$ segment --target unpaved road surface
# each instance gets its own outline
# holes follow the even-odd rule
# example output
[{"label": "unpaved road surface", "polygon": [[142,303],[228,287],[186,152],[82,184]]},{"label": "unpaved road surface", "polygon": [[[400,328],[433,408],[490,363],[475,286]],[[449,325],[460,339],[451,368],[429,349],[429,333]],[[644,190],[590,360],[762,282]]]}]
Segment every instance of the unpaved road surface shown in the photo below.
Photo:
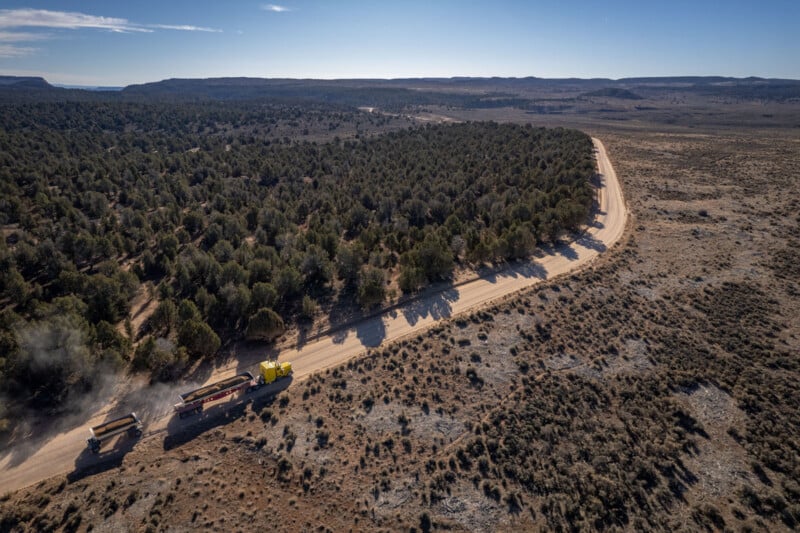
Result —
[{"label": "unpaved road surface", "polygon": [[[337,365],[364,352],[367,347],[375,347],[430,327],[438,321],[473,309],[540,282],[572,271],[586,265],[622,237],[628,216],[620,185],[600,140],[593,139],[596,148],[600,179],[597,214],[589,229],[573,242],[558,246],[530,262],[516,264],[503,271],[462,284],[408,303],[384,314],[370,318],[296,349],[285,349],[278,354],[279,359],[293,362],[295,381],[304,379],[311,374]],[[145,424],[146,430],[144,438],[165,438],[165,447],[170,436],[179,434],[198,422],[195,418],[180,420],[172,414],[172,406],[179,393],[191,390],[192,385],[165,385],[143,389],[134,384],[128,386],[128,392],[119,392],[115,403],[99,406],[92,415],[74,423],[56,436],[21,443],[13,449],[0,452],[0,492],[13,491],[57,475],[91,467],[94,463],[120,460],[134,444],[123,437],[116,443],[106,444],[109,450],[97,457],[87,453],[88,428],[130,411],[136,411]],[[265,358],[263,354],[242,349],[237,355],[237,364],[215,370],[206,382],[211,382],[231,376],[246,369],[253,371],[258,361]],[[280,387],[267,388],[255,394],[261,395],[274,394]],[[220,405],[210,409],[219,412],[227,403],[223,400]]]}]

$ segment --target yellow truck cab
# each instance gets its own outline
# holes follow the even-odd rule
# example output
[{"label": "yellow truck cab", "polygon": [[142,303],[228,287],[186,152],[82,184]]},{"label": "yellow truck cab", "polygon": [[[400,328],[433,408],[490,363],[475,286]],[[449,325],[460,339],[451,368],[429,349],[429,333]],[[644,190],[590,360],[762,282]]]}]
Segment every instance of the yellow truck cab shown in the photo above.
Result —
[{"label": "yellow truck cab", "polygon": [[269,384],[292,373],[292,366],[290,362],[279,363],[275,361],[264,361],[259,364],[259,380],[264,384]]}]

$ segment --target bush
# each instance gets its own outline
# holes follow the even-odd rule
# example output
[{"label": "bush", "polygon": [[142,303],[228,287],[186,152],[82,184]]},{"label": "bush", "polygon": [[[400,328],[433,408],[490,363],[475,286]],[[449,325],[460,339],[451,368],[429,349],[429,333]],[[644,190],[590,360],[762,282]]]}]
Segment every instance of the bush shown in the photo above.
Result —
[{"label": "bush", "polygon": [[406,294],[418,291],[425,283],[425,275],[422,269],[413,265],[402,265],[398,282],[400,289]]},{"label": "bush", "polygon": [[252,309],[257,310],[263,308],[273,308],[276,304],[278,300],[277,290],[269,283],[263,282],[256,282],[252,287],[250,304]]},{"label": "bush", "polygon": [[178,313],[177,308],[172,300],[167,299],[160,302],[159,304],[151,316],[149,322],[154,332],[168,334],[174,325],[176,321]]},{"label": "bush", "polygon": [[194,302],[190,300],[185,299],[181,301],[177,311],[178,320],[182,322],[190,320],[200,320],[201,316],[200,312]]},{"label": "bush", "polygon": [[188,353],[185,347],[175,348],[172,344],[165,340],[158,341],[149,335],[136,349],[132,363],[132,367],[137,370],[149,370],[154,378],[163,381],[171,380],[182,371],[188,361]]},{"label": "bush", "polygon": [[250,319],[246,331],[246,338],[249,340],[258,340],[271,341],[282,334],[285,330],[285,326],[282,318],[274,311],[268,308],[260,308]]},{"label": "bush", "polygon": [[364,266],[361,270],[358,283],[358,301],[362,307],[367,308],[381,304],[384,300],[386,295],[385,280],[383,271],[377,268],[369,266]]},{"label": "bush", "polygon": [[425,238],[423,242],[419,244],[415,250],[414,263],[422,269],[427,279],[430,280],[443,279],[451,275],[454,266],[452,250],[442,238],[434,234],[428,234]]},{"label": "bush", "polygon": [[179,344],[185,347],[189,355],[196,358],[213,355],[219,349],[221,342],[217,334],[204,322],[196,320],[189,320],[180,325],[178,339]]}]

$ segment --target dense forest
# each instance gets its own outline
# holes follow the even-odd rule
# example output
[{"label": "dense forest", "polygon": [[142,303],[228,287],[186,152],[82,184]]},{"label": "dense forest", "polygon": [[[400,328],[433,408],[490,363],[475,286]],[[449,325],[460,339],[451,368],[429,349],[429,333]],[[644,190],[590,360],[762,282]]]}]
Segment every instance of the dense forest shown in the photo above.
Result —
[{"label": "dense forest", "polygon": [[[58,104],[32,103],[4,106],[0,118],[0,306],[0,390],[7,399],[0,406],[0,420],[27,406],[46,411],[65,408],[71,396],[90,390],[97,371],[105,368],[147,370],[157,379],[172,379],[197,358],[213,355],[224,341],[243,337],[271,341],[297,320],[314,320],[321,310],[354,300],[367,309],[402,293],[413,293],[433,281],[450,279],[454,269],[529,256],[538,243],[551,241],[585,223],[592,205],[594,164],[591,139],[578,131],[480,123],[405,128],[396,118],[327,106],[294,106],[239,103],[131,103],[75,102]],[[131,325],[131,301],[147,282],[158,305],[140,331]],[[351,131],[343,140],[337,133]]]}]

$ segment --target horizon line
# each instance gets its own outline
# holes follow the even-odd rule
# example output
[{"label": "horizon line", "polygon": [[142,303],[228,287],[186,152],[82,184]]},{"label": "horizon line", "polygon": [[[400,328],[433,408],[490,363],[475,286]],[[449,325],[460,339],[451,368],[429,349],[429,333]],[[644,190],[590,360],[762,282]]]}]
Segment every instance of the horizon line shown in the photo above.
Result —
[{"label": "horizon line", "polygon": [[375,77],[329,77],[251,76],[244,75],[234,76],[180,77],[164,78],[152,81],[143,81],[124,84],[110,83],[77,83],[51,82],[44,73],[30,74],[6,74],[0,71],[0,77],[21,78],[37,78],[41,79],[53,87],[78,89],[83,88],[94,88],[123,89],[131,86],[152,84],[173,81],[236,80],[234,79],[251,80],[312,81],[324,81],[328,82],[345,81],[382,81],[389,82],[394,81],[417,80],[421,81],[452,80],[521,80],[532,79],[548,81],[563,81],[567,80],[584,81],[607,81],[614,82],[643,79],[716,78],[732,80],[789,81],[800,82],[800,78],[770,77],[752,75],[746,76],[735,76],[718,74],[648,75],[615,77],[582,77],[578,76],[556,77],[548,77],[532,75],[516,76],[484,75],[421,76]]}]

